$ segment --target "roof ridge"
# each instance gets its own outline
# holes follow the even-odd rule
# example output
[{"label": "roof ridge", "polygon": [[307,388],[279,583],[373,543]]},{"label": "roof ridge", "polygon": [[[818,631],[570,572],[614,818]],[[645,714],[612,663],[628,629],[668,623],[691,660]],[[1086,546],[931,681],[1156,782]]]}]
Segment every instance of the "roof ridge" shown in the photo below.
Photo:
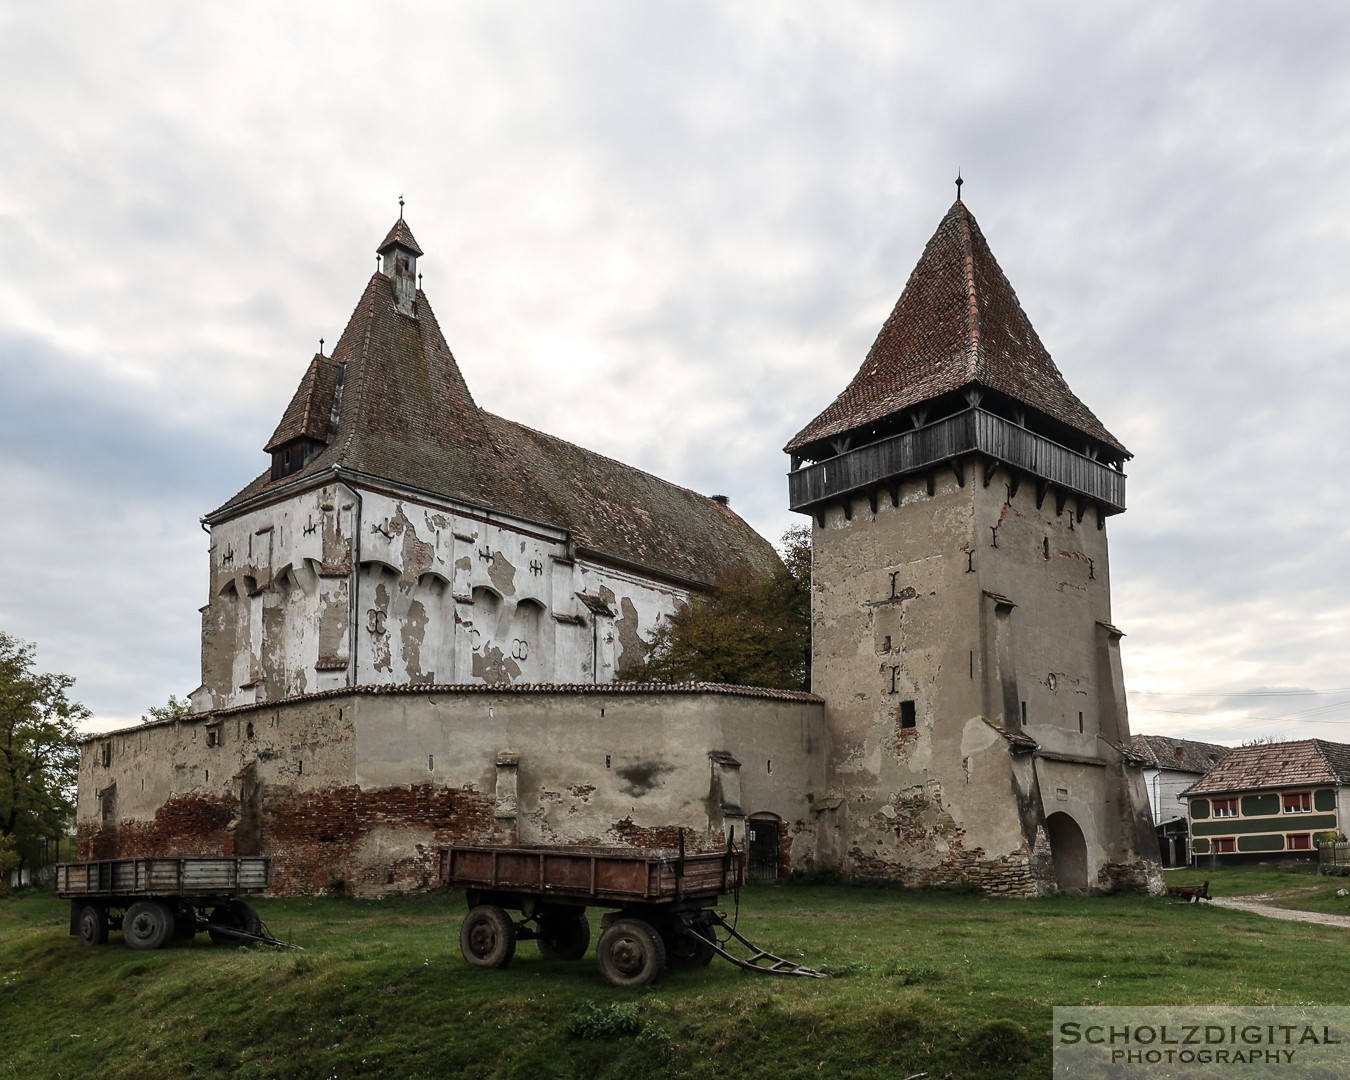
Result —
[{"label": "roof ridge", "polygon": [[963,250],[965,279],[968,301],[968,351],[966,363],[967,381],[974,381],[979,377],[981,356],[981,312],[979,296],[975,281],[973,247],[969,214],[959,196],[953,209],[960,206],[961,241]]}]

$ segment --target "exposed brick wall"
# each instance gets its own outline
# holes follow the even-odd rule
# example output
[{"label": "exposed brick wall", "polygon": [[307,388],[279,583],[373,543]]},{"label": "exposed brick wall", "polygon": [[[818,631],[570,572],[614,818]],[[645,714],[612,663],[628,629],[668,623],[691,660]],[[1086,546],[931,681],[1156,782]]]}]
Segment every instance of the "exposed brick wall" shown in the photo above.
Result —
[{"label": "exposed brick wall", "polygon": [[225,796],[178,795],[166,802],[149,821],[132,819],[101,827],[82,826],[76,834],[81,859],[129,858],[153,856],[174,857],[233,854],[233,842],[228,827],[234,815],[234,801]]},{"label": "exposed brick wall", "polygon": [[[436,883],[439,848],[453,843],[488,843],[493,829],[493,797],[468,789],[450,789],[416,785],[367,791],[354,786],[302,793],[271,792],[263,807],[263,853],[276,856],[273,891],[286,894],[306,894],[341,889],[361,895],[428,887]],[[365,848],[372,832],[379,830],[397,837],[396,850],[379,856]]]},{"label": "exposed brick wall", "polygon": [[[609,830],[611,839],[623,845],[640,849],[673,851],[678,850],[680,843],[680,829],[676,826],[653,827],[649,828],[637,825],[628,817],[613,824]],[[718,832],[713,834],[699,833],[686,829],[683,834],[686,853],[721,851],[725,849],[725,834]]]},{"label": "exposed brick wall", "polygon": [[993,895],[1028,898],[1038,896],[1045,888],[1031,872],[1028,855],[1020,852],[989,859],[981,849],[951,851],[940,861],[928,866],[899,865],[867,857],[858,848],[851,852],[855,878],[888,880],[912,888],[940,886],[973,885]]}]

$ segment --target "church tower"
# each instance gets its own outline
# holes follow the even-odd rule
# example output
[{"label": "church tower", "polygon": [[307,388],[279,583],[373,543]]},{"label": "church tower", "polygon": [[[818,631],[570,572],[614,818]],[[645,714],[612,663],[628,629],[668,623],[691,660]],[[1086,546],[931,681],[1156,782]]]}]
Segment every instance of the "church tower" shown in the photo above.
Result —
[{"label": "church tower", "polygon": [[790,508],[813,517],[813,691],[825,700],[831,741],[830,797],[816,802],[819,853],[848,875],[884,877],[915,884],[970,882],[1006,895],[1044,895],[1055,891],[1161,887],[1146,794],[1126,749],[1129,737],[1117,631],[1111,620],[1106,521],[1125,509],[1125,448],[1070,389],[1030,323],[960,194],[927,246],[857,375],[838,397],[788,443]]}]

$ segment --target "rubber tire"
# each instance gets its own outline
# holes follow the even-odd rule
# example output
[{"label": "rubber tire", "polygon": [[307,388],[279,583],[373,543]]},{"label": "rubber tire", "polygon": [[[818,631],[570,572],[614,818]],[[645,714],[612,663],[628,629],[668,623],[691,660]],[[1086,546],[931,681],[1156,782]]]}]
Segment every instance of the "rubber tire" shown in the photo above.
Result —
[{"label": "rubber tire", "polygon": [[[209,922],[257,936],[262,932],[262,921],[256,910],[249,904],[241,900],[232,900],[213,909],[210,914]],[[207,930],[213,945],[234,946],[250,946],[257,942],[215,930]]]},{"label": "rubber tire", "polygon": [[622,988],[634,988],[648,985],[658,980],[666,970],[667,958],[665,946],[659,934],[647,923],[640,919],[618,919],[602,934],[597,949],[597,958],[601,975],[612,985]]},{"label": "rubber tire", "polygon": [[195,911],[191,907],[181,908],[174,914],[175,924],[173,940],[177,942],[189,942],[194,939],[198,931]]},{"label": "rubber tire", "polygon": [[131,905],[123,918],[122,929],[124,940],[129,947],[140,950],[158,949],[173,938],[175,923],[173,914],[169,907],[159,902],[142,900]]},{"label": "rubber tire", "polygon": [[80,907],[77,918],[80,941],[86,946],[96,946],[106,944],[109,932],[107,909],[100,905],[86,904]]},{"label": "rubber tire", "polygon": [[669,936],[665,941],[669,967],[681,969],[694,969],[708,966],[716,954],[711,943],[695,930],[686,930],[682,928]]},{"label": "rubber tire", "polygon": [[539,932],[538,943],[541,955],[546,959],[574,961],[582,958],[589,947],[591,932],[584,908],[571,908],[563,907],[550,909],[541,912],[538,919]]},{"label": "rubber tire", "polygon": [[506,966],[514,955],[516,944],[516,930],[513,922],[504,909],[496,905],[485,904],[475,907],[465,916],[461,928],[460,939],[461,951],[466,961],[474,966],[489,968],[501,968]]}]

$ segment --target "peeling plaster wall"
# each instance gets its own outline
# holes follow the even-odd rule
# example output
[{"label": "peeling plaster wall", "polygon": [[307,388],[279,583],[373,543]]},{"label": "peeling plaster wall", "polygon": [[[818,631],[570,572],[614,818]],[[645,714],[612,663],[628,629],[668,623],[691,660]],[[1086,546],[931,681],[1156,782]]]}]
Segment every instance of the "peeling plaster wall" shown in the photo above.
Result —
[{"label": "peeling plaster wall", "polygon": [[588,843],[670,847],[683,827],[690,849],[720,848],[730,827],[743,839],[745,817],[764,812],[782,818],[793,866],[811,867],[815,861],[814,805],[824,790],[827,741],[820,702],[704,693],[584,693],[544,690],[508,692],[342,693],[144,727],[87,741],[82,747],[77,830],[83,858],[145,854],[274,854],[278,892],[312,892],[337,886],[366,895],[434,884],[437,848],[453,842]]},{"label": "peeling plaster wall", "polygon": [[[1055,891],[1056,877],[1045,816],[1062,808],[1083,831],[1087,854],[1086,887],[1106,889],[1125,883],[1131,866],[1147,877],[1134,790],[1143,780],[1126,772],[1118,752],[1100,738],[1128,738],[1116,636],[1104,628],[1110,616],[1105,532],[1097,529],[1093,509],[1080,522],[1072,499],[1059,508],[1052,490],[1038,509],[1034,480],[1014,488],[1001,468],[986,486],[983,464],[971,459],[936,475],[931,496],[924,476],[901,482],[898,507],[883,493],[874,515],[865,496],[853,500],[851,517],[836,506],[813,531],[813,691],[826,700],[831,743],[831,805],[821,810],[818,847],[848,874],[892,878],[915,884],[969,880],[997,892],[1026,895]],[[1001,731],[1020,732],[1026,701],[1026,730],[1054,760],[1015,753]]]},{"label": "peeling plaster wall", "polygon": [[564,532],[449,505],[440,506],[334,483],[219,524],[212,530],[210,594],[203,614],[202,687],[192,698],[198,711],[227,708],[353,685],[459,683],[590,683],[611,681],[622,664],[639,658],[657,623],[688,598],[687,591],[655,579],[570,556]]}]

